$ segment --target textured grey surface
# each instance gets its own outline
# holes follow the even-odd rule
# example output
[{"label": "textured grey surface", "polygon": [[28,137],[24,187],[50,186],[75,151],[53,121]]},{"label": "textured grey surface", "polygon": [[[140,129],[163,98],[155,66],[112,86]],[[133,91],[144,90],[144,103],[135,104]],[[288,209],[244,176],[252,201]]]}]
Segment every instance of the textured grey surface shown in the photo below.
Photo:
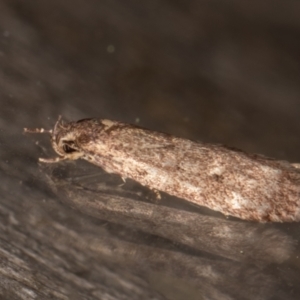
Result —
[{"label": "textured grey surface", "polygon": [[130,181],[118,188],[122,181],[101,172],[92,178],[84,177],[99,171],[82,162],[46,168],[37,164],[37,157],[53,154],[47,137],[25,136],[22,132],[23,127],[52,127],[59,114],[71,120],[87,117],[107,118],[133,123],[139,118],[139,125],[180,136],[238,147],[249,152],[256,152],[280,159],[299,162],[300,104],[299,36],[300,32],[299,1],[291,1],[252,1],[248,4],[237,1],[160,1],[18,1],[0,1],[0,191],[0,254],[0,294],[3,299],[277,299],[299,299],[299,224],[254,224],[225,219],[217,213],[189,206],[179,200],[164,195],[162,202],[156,203],[153,195]]}]

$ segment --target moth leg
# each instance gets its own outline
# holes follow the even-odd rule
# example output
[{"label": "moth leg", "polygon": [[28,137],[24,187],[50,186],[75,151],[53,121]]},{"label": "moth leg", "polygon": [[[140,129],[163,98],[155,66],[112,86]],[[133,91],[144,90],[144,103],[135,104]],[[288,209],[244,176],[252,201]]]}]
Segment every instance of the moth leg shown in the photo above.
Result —
[{"label": "moth leg", "polygon": [[69,158],[63,157],[57,157],[53,158],[39,158],[39,161],[45,163],[56,163],[67,159]]},{"label": "moth leg", "polygon": [[126,181],[126,177],[122,177],[121,175],[121,178],[123,182],[119,185],[117,186],[121,187],[125,185]]},{"label": "moth leg", "polygon": [[153,192],[155,194],[156,200],[157,201],[161,200],[161,194],[159,190],[152,188],[150,188]]},{"label": "moth leg", "polygon": [[291,165],[295,168],[300,169],[300,163],[291,163]]}]

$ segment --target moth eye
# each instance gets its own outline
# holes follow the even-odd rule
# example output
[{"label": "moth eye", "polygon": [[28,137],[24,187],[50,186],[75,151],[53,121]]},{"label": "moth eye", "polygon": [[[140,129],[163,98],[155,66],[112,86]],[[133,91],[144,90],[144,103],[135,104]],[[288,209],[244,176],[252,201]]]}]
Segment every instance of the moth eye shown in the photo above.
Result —
[{"label": "moth eye", "polygon": [[67,144],[63,144],[62,149],[63,147],[63,151],[66,153],[69,153],[76,152],[76,150],[72,148],[68,145]]}]

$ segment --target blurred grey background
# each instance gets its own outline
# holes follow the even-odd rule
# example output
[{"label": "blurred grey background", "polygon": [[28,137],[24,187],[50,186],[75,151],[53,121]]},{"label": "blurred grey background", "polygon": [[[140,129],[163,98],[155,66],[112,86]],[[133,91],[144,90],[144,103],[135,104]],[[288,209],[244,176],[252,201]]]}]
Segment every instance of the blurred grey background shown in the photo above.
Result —
[{"label": "blurred grey background", "polygon": [[[1,187],[2,243],[2,250],[9,244],[4,260],[6,265],[0,273],[2,282],[0,290],[3,299],[88,299],[105,299],[104,292],[90,293],[89,286],[93,280],[100,283],[99,272],[90,271],[94,263],[91,257],[100,265],[98,255],[86,254],[91,267],[82,274],[73,269],[70,274],[79,274],[86,282],[80,286],[82,294],[69,282],[54,294],[61,281],[36,284],[37,275],[44,267],[36,267],[36,262],[43,250],[34,250],[33,245],[45,246],[48,252],[57,236],[51,236],[53,242],[39,240],[40,226],[53,226],[53,220],[68,226],[83,239],[99,226],[96,220],[60,204],[40,176],[37,160],[39,156],[53,155],[47,137],[22,135],[23,127],[39,127],[52,128],[59,114],[71,121],[91,116],[139,124],[147,128],[206,142],[221,143],[284,160],[300,163],[300,58],[300,2],[295,0],[265,1],[193,1],[127,1],[87,0],[43,1],[0,0],[0,155]],[[141,276],[145,282],[140,284],[140,294],[135,290],[128,291],[128,282],[122,286],[133,299],[242,299],[226,293],[205,295],[198,288],[185,283],[185,275],[170,284],[158,269],[161,285],[151,285],[150,281]],[[299,274],[298,253],[296,249],[287,268],[295,267],[295,283],[286,282],[282,288],[292,299],[298,299],[299,291],[295,291]],[[20,260],[26,252],[27,273],[30,268],[35,275],[21,275],[20,264],[7,254],[16,251]],[[298,242],[298,224],[277,226]],[[277,295],[254,295],[252,299],[279,299]],[[47,150],[35,145],[36,140],[43,140]],[[78,249],[77,261],[87,253]],[[28,237],[34,238],[32,242],[25,246]],[[8,272],[12,269],[8,261],[16,267],[13,273]],[[50,297],[44,289],[45,285],[52,293]],[[118,294],[110,299],[122,299]]]}]

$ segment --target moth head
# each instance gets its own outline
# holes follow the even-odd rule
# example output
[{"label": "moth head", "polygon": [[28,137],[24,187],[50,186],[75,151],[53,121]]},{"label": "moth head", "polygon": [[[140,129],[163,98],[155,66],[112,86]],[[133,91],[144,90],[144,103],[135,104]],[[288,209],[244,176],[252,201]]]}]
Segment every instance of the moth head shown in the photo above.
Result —
[{"label": "moth head", "polygon": [[91,127],[92,129],[95,124],[97,128],[99,124],[96,119],[83,119],[76,122],[64,122],[60,115],[55,125],[53,130],[46,130],[43,128],[36,128],[34,129],[24,128],[24,132],[31,133],[49,133],[51,136],[51,140],[52,146],[55,151],[59,156],[55,158],[40,158],[39,161],[47,163],[53,163],[58,162],[64,160],[75,160],[84,156],[85,154],[82,149],[79,145],[81,145],[89,142],[89,138],[87,134],[84,134],[84,131],[86,131],[86,127]]},{"label": "moth head", "polygon": [[63,121],[60,117],[55,125],[54,129],[51,135],[51,142],[53,148],[60,157],[59,160],[69,159],[70,160],[75,160],[83,156],[83,153],[77,145],[77,141],[78,133],[76,129],[73,122],[67,123]]}]

